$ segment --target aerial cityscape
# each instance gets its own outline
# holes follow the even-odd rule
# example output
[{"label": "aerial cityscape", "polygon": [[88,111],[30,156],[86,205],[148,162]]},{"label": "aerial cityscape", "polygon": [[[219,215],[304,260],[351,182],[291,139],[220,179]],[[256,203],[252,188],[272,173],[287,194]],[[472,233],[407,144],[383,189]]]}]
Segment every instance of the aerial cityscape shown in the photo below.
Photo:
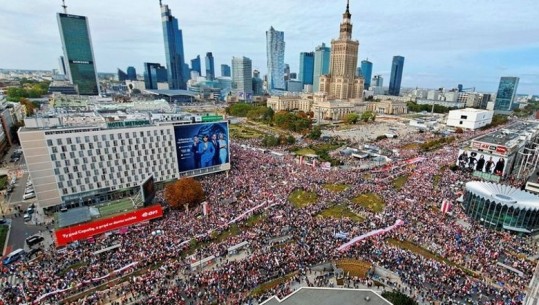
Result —
[{"label": "aerial cityscape", "polygon": [[530,23],[539,3],[524,0],[518,4],[487,1],[444,3],[383,3],[344,0],[315,3],[299,0],[270,2],[167,0],[103,3],[64,0],[11,3],[0,10],[0,110],[0,244],[2,248],[0,304],[231,304],[254,305],[300,304],[539,305],[539,64],[535,36],[539,26]]}]

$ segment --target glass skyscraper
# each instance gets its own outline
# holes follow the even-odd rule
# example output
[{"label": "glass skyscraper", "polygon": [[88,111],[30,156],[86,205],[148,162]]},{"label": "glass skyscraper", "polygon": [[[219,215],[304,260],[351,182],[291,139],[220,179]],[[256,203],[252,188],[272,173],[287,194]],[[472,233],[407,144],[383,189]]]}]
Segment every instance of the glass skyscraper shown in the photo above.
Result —
[{"label": "glass skyscraper", "polygon": [[185,71],[185,61],[183,43],[182,30],[179,29],[178,20],[172,15],[168,5],[161,5],[161,12],[165,49],[165,53],[167,65],[169,89],[186,89],[186,82],[189,77],[184,75]]},{"label": "glass skyscraper", "polygon": [[300,63],[299,80],[304,84],[302,85],[308,84],[312,85],[313,83],[314,69],[314,52],[301,52],[300,55]]},{"label": "glass skyscraper", "polygon": [[404,57],[400,56],[394,56],[393,58],[390,79],[389,88],[389,92],[388,90],[389,95],[398,96],[400,95],[400,92],[402,77],[404,61]]},{"label": "glass skyscraper", "polygon": [[519,82],[519,77],[501,77],[494,105],[494,112],[509,112],[517,108],[518,108],[518,103],[514,103]]},{"label": "glass skyscraper", "polygon": [[314,64],[313,87],[313,92],[319,92],[319,82],[320,76],[325,75],[329,73],[331,47],[326,47],[325,43],[321,43],[323,44],[315,48]]},{"label": "glass skyscraper", "polygon": [[230,77],[231,75],[231,68],[230,66],[225,64],[221,64],[221,76],[224,77]]},{"label": "glass skyscraper", "polygon": [[135,81],[133,80],[137,80],[136,70],[135,67],[131,66],[130,65],[127,69],[128,80]]},{"label": "glass skyscraper", "polygon": [[123,81],[127,80],[128,78],[127,72],[126,74],[123,70],[122,70],[118,68],[117,71],[118,81],[122,82]]},{"label": "glass skyscraper", "polygon": [[167,82],[168,77],[166,68],[157,63],[144,63],[144,80],[146,89],[157,89],[157,82]]},{"label": "glass skyscraper", "polygon": [[214,59],[212,53],[213,52],[207,52],[206,55],[205,59],[206,77],[207,80],[212,80],[215,78]]},{"label": "glass skyscraper", "polygon": [[284,32],[275,30],[273,27],[270,27],[269,31],[266,31],[267,54],[268,78],[268,91],[277,90],[286,90],[285,75],[285,68],[284,57],[285,49]]},{"label": "glass skyscraper", "polygon": [[232,57],[232,88],[235,93],[241,98],[239,99],[248,100],[248,96],[252,96],[253,92],[252,77],[252,62],[250,58],[244,57]]},{"label": "glass skyscraper", "polygon": [[364,78],[364,88],[367,89],[369,88],[371,84],[372,73],[373,63],[367,60],[363,60],[362,62],[361,60],[361,68],[362,74]]},{"label": "glass skyscraper", "polygon": [[191,59],[191,70],[193,71],[197,71],[200,77],[201,73],[201,62],[200,55],[197,55],[197,57],[193,59]]},{"label": "glass skyscraper", "polygon": [[62,13],[58,13],[57,16],[59,28],[64,54],[67,76],[70,81],[77,89],[79,95],[99,95],[99,89],[95,64],[88,22],[86,17]]}]

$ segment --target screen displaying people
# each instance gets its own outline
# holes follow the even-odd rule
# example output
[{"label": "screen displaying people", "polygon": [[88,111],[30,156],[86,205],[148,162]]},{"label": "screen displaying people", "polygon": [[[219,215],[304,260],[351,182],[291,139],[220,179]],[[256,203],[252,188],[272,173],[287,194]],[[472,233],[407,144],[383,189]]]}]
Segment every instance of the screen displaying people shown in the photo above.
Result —
[{"label": "screen displaying people", "polygon": [[505,168],[505,159],[501,157],[486,154],[480,151],[472,151],[460,150],[456,164],[460,169],[473,171],[477,171],[496,175],[503,176]]}]

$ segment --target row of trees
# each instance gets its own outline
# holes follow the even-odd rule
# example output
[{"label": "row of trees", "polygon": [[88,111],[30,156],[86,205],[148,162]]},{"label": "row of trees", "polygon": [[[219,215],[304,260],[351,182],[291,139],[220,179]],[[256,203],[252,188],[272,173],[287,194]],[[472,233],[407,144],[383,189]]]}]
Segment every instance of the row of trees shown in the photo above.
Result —
[{"label": "row of trees", "polygon": [[429,112],[434,111],[434,113],[447,113],[451,110],[452,110],[456,109],[451,107],[446,107],[439,105],[434,105],[434,110],[432,105],[420,105],[414,102],[408,101],[410,102],[407,102],[408,111],[415,112],[420,112],[425,111]]},{"label": "row of trees", "polygon": [[6,90],[7,100],[14,102],[19,102],[23,98],[38,98],[46,94],[47,94],[48,88],[50,82],[46,81],[41,82],[29,81],[21,81],[21,85],[18,87],[11,87]]},{"label": "row of trees", "polygon": [[374,122],[376,118],[376,114],[373,111],[369,110],[360,114],[356,113],[351,113],[347,114],[344,118],[344,122],[347,124],[355,124],[359,121],[367,122],[370,120]]},{"label": "row of trees", "polygon": [[262,140],[262,146],[266,147],[270,147],[282,145],[289,145],[293,144],[297,141],[296,140],[292,135],[288,135],[286,136],[281,134],[278,137],[273,135],[265,135]]},{"label": "row of trees", "polygon": [[457,139],[453,136],[449,137],[444,137],[429,141],[421,144],[420,147],[423,151],[430,151],[438,148],[446,144],[450,144]]}]

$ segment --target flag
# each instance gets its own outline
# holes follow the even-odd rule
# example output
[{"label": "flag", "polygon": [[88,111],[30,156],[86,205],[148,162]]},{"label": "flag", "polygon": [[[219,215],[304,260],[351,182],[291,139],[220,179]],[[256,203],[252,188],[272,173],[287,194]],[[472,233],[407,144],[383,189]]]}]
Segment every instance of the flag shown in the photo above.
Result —
[{"label": "flag", "polygon": [[316,165],[316,159],[313,159],[312,167],[315,167]]},{"label": "flag", "polygon": [[449,200],[445,199],[442,201],[441,212],[444,213],[448,213],[451,206],[451,202],[450,204]]},{"label": "flag", "polygon": [[299,159],[299,164],[302,165],[303,163],[303,156],[300,156]]},{"label": "flag", "polygon": [[206,216],[207,216],[210,211],[210,207],[208,202],[206,201],[205,200],[202,204],[203,215]]}]

